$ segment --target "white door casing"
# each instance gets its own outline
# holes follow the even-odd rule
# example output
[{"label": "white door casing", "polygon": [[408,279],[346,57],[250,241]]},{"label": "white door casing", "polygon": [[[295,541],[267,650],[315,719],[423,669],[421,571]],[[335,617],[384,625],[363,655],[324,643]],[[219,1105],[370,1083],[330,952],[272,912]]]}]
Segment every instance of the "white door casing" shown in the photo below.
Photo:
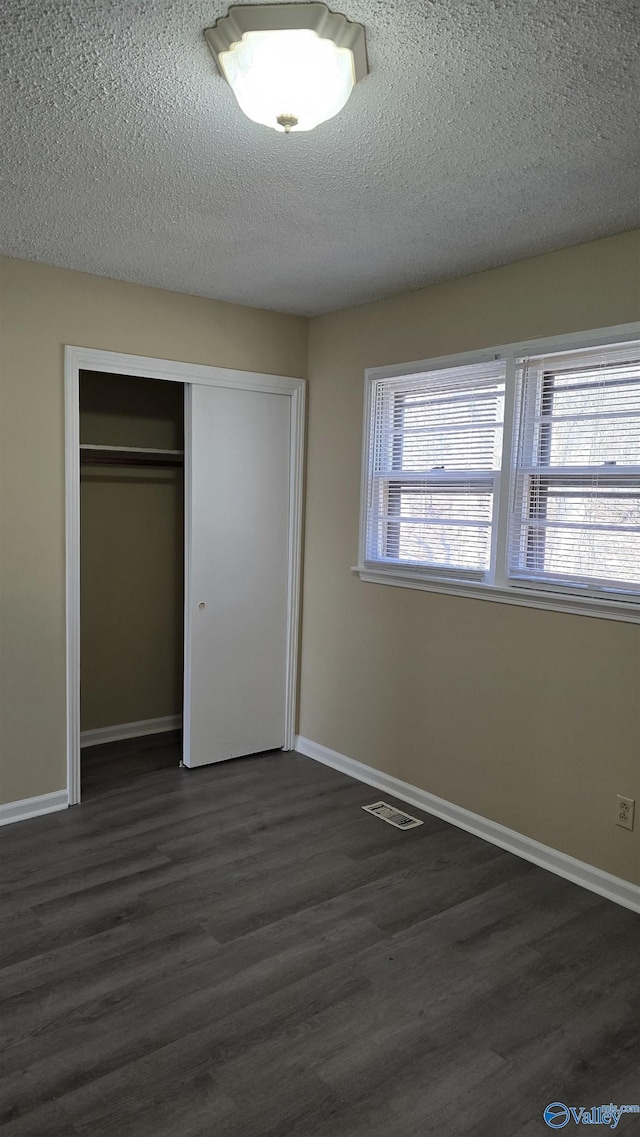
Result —
[{"label": "white door casing", "polygon": [[[305,381],[297,378],[268,375],[78,347],[65,346],[65,422],[66,468],[65,487],[66,519],[66,679],[67,701],[67,787],[69,804],[80,802],[80,556],[79,377],[82,369],[178,382],[213,388],[285,396],[289,406],[288,497],[289,502],[286,569],[286,626],[285,637],[284,730],[283,749],[293,749],[295,730],[300,590]],[[185,462],[188,470],[190,461],[189,438],[185,436]]]}]

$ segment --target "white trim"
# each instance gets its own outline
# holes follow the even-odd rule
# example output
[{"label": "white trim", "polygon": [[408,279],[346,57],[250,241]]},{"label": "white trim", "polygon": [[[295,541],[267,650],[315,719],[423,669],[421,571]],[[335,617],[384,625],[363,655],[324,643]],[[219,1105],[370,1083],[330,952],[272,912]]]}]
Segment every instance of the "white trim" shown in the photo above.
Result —
[{"label": "white trim", "polygon": [[66,345],[64,357],[78,369],[97,370],[104,372],[186,383],[195,383],[212,386],[253,390],[292,395],[306,381],[298,378],[263,374],[205,365],[200,365],[150,357],[146,357]]},{"label": "white trim", "polygon": [[364,387],[361,468],[360,505],[358,544],[358,564],[363,565],[366,558],[367,522],[369,493],[369,475],[371,463],[371,445],[372,431],[371,414],[373,381],[372,369],[365,369]]},{"label": "white trim", "polygon": [[7,803],[0,805],[0,826],[24,820],[53,812],[59,811],[67,808],[69,803],[67,789]]},{"label": "white trim", "polygon": [[80,733],[80,744],[82,748],[149,735],[177,730],[182,726],[182,714],[172,715],[106,727],[90,729]]},{"label": "white trim", "polygon": [[363,582],[381,584],[491,601],[532,608],[556,611],[623,622],[640,623],[640,604],[629,604],[613,600],[575,596],[514,584],[510,587],[502,587],[489,583],[479,583],[458,581],[401,572],[402,570],[360,565],[351,569]]},{"label": "white trim", "polygon": [[285,705],[285,734],[283,750],[288,751],[294,749],[296,722],[300,611],[303,509],[305,400],[306,388],[303,382],[293,394],[291,402],[290,498],[288,565],[287,632],[287,653]]},{"label": "white trim", "polygon": [[508,357],[505,362],[505,387],[503,421],[503,441],[500,471],[496,479],[494,494],[494,510],[492,522],[492,531],[491,564],[493,568],[493,577],[491,582],[494,586],[505,588],[507,584],[507,561],[508,535],[511,489],[509,474],[511,463],[515,425],[516,386],[515,379],[515,365],[513,357]]},{"label": "white trim", "polygon": [[[304,412],[306,381],[295,377],[277,376],[66,345],[65,351],[66,523],[67,760],[68,804],[80,802],[80,583],[79,550],[80,541],[79,374],[82,369],[185,383],[196,384],[288,395],[291,399],[291,514],[290,518],[285,721],[285,749],[292,749],[295,732],[299,623],[299,604],[302,522],[302,485],[304,438]],[[189,452],[185,452],[185,485],[188,485]],[[185,682],[189,681],[185,668]],[[185,745],[189,742],[185,731]]]},{"label": "white trim", "polygon": [[66,696],[67,722],[67,788],[69,805],[79,803],[81,796],[80,743],[80,457],[79,382],[80,358],[73,349],[65,348],[65,477],[66,583]]},{"label": "white trim", "polygon": [[314,742],[299,735],[296,740],[296,750],[306,756],[340,771],[364,783],[391,794],[400,800],[442,819],[514,854],[631,910],[640,914],[640,887],[538,842],[533,839],[392,776]]}]

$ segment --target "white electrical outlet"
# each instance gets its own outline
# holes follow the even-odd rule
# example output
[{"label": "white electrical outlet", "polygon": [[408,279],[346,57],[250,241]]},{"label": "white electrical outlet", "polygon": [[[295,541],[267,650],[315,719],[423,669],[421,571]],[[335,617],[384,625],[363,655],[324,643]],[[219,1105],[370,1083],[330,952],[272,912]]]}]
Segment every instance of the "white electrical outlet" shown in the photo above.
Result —
[{"label": "white electrical outlet", "polygon": [[629,830],[633,830],[634,824],[635,800],[621,795],[617,795],[616,816],[616,824]]}]

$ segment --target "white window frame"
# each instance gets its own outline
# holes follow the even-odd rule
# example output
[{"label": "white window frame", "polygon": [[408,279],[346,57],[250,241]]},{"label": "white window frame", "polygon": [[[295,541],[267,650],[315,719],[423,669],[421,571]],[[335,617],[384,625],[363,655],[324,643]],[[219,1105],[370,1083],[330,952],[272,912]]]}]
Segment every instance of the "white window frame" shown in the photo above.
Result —
[{"label": "white window frame", "polygon": [[[365,382],[358,565],[351,569],[362,581],[550,610],[567,612],[626,622],[640,623],[640,599],[613,598],[604,594],[577,594],[570,584],[560,585],[509,578],[507,563],[510,494],[515,470],[513,458],[514,449],[516,397],[516,361],[527,355],[540,355],[605,346],[640,338],[640,321],[573,334],[528,340],[475,351],[390,366],[365,369]],[[492,361],[503,360],[506,368],[504,422],[501,472],[496,476],[491,569],[484,581],[454,580],[427,569],[366,562],[366,540],[372,393],[375,381],[452,367]]]}]

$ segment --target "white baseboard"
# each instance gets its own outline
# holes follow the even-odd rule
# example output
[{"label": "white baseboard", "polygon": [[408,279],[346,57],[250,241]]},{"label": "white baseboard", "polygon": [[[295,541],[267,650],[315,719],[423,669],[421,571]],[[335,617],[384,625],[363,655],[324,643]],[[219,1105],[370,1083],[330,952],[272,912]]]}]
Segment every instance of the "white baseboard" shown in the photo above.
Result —
[{"label": "white baseboard", "polygon": [[302,754],[338,770],[420,809],[443,819],[458,827],[640,914],[640,887],[538,842],[528,837],[376,769],[300,736],[296,736],[295,749]]},{"label": "white baseboard", "polygon": [[80,737],[81,748],[133,738],[151,734],[166,732],[178,729],[182,726],[182,715],[174,715],[122,724],[109,727],[97,728],[81,732]]},{"label": "white baseboard", "polygon": [[0,826],[24,820],[68,808],[68,795],[67,790],[61,790],[43,795],[4,804],[0,804]]}]

